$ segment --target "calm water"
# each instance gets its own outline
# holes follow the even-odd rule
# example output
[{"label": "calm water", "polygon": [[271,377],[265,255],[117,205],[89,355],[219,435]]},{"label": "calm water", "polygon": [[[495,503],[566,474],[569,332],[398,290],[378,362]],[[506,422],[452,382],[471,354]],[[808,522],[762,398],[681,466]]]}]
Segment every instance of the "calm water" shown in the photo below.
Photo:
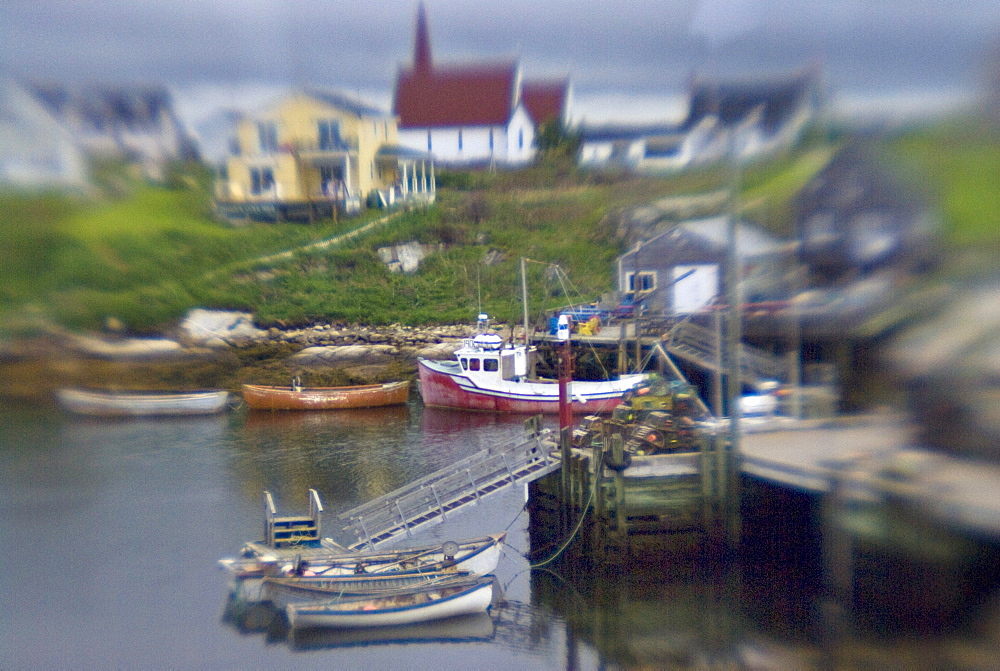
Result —
[{"label": "calm water", "polygon": [[497,572],[506,600],[487,617],[396,631],[388,642],[371,631],[354,637],[333,633],[291,637],[266,608],[233,614],[216,560],[261,536],[262,490],[272,491],[281,512],[306,511],[308,487],[318,489],[326,505],[324,534],[336,536],[335,515],[490,445],[522,436],[522,419],[428,410],[415,403],[396,409],[295,415],[237,412],[214,418],[163,420],[97,421],[72,417],[47,408],[0,408],[0,540],[7,553],[2,580],[3,616],[0,625],[0,668],[384,668],[515,668],[519,669],[720,666],[755,660],[765,667],[808,666],[815,661],[814,606],[807,587],[787,582],[795,577],[773,570],[733,590],[730,577],[706,576],[681,561],[624,573],[619,580],[594,580],[566,566],[550,571],[529,571],[525,555],[531,545],[523,489],[512,490],[421,534],[420,544],[508,530],[508,545]]}]

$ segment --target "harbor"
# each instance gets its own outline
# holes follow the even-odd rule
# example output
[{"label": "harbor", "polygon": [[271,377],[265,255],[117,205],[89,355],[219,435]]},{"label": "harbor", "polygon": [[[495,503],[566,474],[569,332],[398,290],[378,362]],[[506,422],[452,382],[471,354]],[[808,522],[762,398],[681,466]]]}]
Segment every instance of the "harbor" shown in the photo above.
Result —
[{"label": "harbor", "polygon": [[[745,544],[762,534],[769,540],[748,548],[770,547],[781,558],[767,578],[752,568],[741,583],[753,596],[730,590],[700,554],[656,554],[651,567],[629,563],[629,571],[596,579],[566,554],[537,570],[530,569],[557,554],[532,527],[522,484],[506,488],[391,546],[428,545],[507,530],[506,545],[496,571],[505,596],[486,618],[435,630],[398,631],[398,637],[330,632],[295,636],[277,626],[269,609],[234,610],[215,562],[260,535],[261,492],[269,490],[281,510],[307,510],[309,487],[323,492],[324,535],[342,527],[337,516],[498,445],[524,443],[524,418],[433,409],[413,400],[405,406],[341,412],[288,414],[240,411],[221,416],[104,422],[27,408],[3,410],[11,431],[5,458],[4,541],[16,543],[13,532],[31,521],[47,526],[34,547],[64,568],[55,584],[59,600],[38,600],[41,574],[27,563],[13,567],[10,597],[27,604],[27,617],[4,620],[7,638],[23,641],[39,664],[57,665],[82,649],[107,664],[159,655],[200,665],[251,656],[263,663],[310,665],[368,663],[377,658],[386,666],[444,659],[504,659],[528,669],[575,663],[586,669],[609,663],[662,663],[679,655],[716,655],[728,660],[771,659],[809,667],[822,656],[823,620],[815,618],[826,595],[820,587],[823,566],[810,565],[818,546],[798,536],[814,534],[822,499],[793,486],[747,491],[748,505],[764,519],[744,518]],[[872,417],[856,423],[745,435],[747,479],[778,482],[750,470],[774,467],[774,454],[784,452],[780,464],[805,474],[823,466],[816,429],[835,453],[853,459],[861,442],[888,452],[907,444],[908,427],[894,418]],[[945,657],[994,654],[995,643],[981,628],[992,619],[987,602],[969,610],[974,624],[937,638]],[[846,637],[842,654],[907,655],[901,644],[887,641],[872,649],[862,636]],[[64,632],[25,626],[30,622],[61,622],[67,617],[76,623]],[[108,539],[113,538],[119,572],[105,572]],[[52,449],[63,455],[58,468],[43,467]],[[201,642],[196,650],[176,646],[193,638]],[[800,575],[803,562],[819,573]],[[378,642],[405,641],[401,650]],[[44,490],[32,485],[45,472]],[[94,611],[105,613],[100,619],[81,615]],[[661,615],[635,619],[651,609]],[[321,650],[322,658],[301,657]],[[136,629],[138,619],[152,624]]]}]

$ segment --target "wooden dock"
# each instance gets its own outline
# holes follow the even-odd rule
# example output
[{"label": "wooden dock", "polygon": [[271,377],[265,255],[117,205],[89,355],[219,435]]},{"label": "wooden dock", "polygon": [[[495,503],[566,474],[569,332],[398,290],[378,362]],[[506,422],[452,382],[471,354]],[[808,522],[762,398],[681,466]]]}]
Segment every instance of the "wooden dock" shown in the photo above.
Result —
[{"label": "wooden dock", "polygon": [[530,507],[545,519],[541,526],[559,532],[568,530],[566,522],[588,514],[600,529],[601,545],[611,539],[613,546],[675,532],[718,532],[739,496],[732,477],[738,474],[821,497],[849,490],[869,500],[890,498],[920,511],[944,526],[983,537],[1000,539],[1000,502],[993,494],[1000,486],[1000,466],[971,462],[956,457],[912,448],[913,430],[905,416],[882,414],[790,422],[780,418],[746,421],[738,455],[729,454],[724,436],[706,436],[699,451],[631,458],[626,468],[608,468],[626,461],[620,444],[610,443],[611,455],[573,447],[564,453],[553,431],[540,429],[540,417],[526,421],[526,439],[483,450],[433,474],[338,516],[343,528],[357,539],[344,545],[352,550],[375,549],[434,524],[512,486],[529,486]]},{"label": "wooden dock", "polygon": [[881,414],[802,423],[796,428],[745,434],[742,439],[741,472],[783,486],[822,495],[831,494],[837,487],[851,489],[856,496],[904,502],[913,509],[922,511],[927,517],[953,529],[987,538],[1000,539],[1000,500],[994,493],[1000,489],[1000,465],[915,446],[914,427],[904,416]]}]

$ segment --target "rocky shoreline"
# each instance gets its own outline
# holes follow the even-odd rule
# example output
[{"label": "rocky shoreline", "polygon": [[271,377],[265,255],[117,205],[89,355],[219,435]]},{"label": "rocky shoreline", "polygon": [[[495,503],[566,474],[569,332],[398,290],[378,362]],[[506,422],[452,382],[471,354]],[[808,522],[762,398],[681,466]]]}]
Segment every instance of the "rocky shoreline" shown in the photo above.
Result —
[{"label": "rocky shoreline", "polygon": [[[475,329],[470,325],[447,325],[420,327],[396,324],[384,327],[341,324],[317,324],[301,328],[256,328],[250,314],[193,311],[178,327],[160,337],[138,338],[120,334],[82,334],[53,329],[32,339],[0,343],[0,398],[30,401],[52,398],[54,389],[67,386],[118,389],[156,389],[185,390],[215,388],[238,391],[242,383],[285,384],[296,374],[309,386],[331,386],[372,383],[415,378],[418,358],[447,359]],[[510,335],[509,327],[493,324],[494,330]]]}]

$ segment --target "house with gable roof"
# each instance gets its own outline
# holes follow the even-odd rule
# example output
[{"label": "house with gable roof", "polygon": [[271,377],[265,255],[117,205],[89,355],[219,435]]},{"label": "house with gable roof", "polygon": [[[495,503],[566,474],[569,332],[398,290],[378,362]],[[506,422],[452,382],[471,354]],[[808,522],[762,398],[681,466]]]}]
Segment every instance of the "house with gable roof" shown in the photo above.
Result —
[{"label": "house with gable roof", "polygon": [[[702,312],[725,294],[725,267],[728,260],[728,216],[680,221],[654,237],[639,242],[629,251],[620,256],[617,263],[618,289],[621,295],[637,295],[649,314],[676,317]],[[787,298],[788,273],[793,272],[796,264],[793,245],[772,236],[761,228],[747,221],[736,221],[735,226],[735,253],[739,266],[737,274],[741,295],[748,304]]]},{"label": "house with gable roof", "polygon": [[562,124],[566,117],[569,95],[569,81],[523,82],[518,61],[448,65],[433,64],[425,9],[421,3],[418,10],[413,66],[400,68],[395,86],[393,111],[399,120],[399,141],[402,146],[432,154],[438,162],[456,165],[523,165],[533,159],[537,149],[535,138],[540,124],[556,120]]},{"label": "house with gable roof", "polygon": [[355,212],[370,204],[387,207],[406,202],[432,203],[436,195],[433,160],[427,153],[408,149],[398,144],[396,118],[386,111],[337,93],[309,88],[285,97],[256,114],[242,118],[236,125],[234,151],[226,160],[216,185],[216,205],[220,215],[228,219],[283,220],[308,220],[332,216],[337,212]]},{"label": "house with gable roof", "polygon": [[819,70],[808,68],[787,76],[748,81],[719,82],[695,78],[689,86],[687,114],[679,124],[620,125],[584,126],[581,130],[581,146],[578,159],[581,166],[595,168],[613,168],[642,171],[665,171],[678,170],[731,158],[741,161],[753,160],[794,146],[810,122],[816,118],[821,104]]},{"label": "house with gable roof", "polygon": [[42,107],[68,131],[88,157],[108,157],[125,160],[141,167],[147,177],[156,180],[164,179],[166,166],[172,162],[198,158],[197,148],[175,111],[172,96],[166,87],[158,85],[68,85],[54,82],[32,82],[26,86]]},{"label": "house with gable roof", "polygon": [[87,156],[72,133],[55,118],[28,88],[12,79],[0,79],[0,185],[7,187],[32,189],[57,187],[78,190],[84,189],[88,183],[88,169]]}]

